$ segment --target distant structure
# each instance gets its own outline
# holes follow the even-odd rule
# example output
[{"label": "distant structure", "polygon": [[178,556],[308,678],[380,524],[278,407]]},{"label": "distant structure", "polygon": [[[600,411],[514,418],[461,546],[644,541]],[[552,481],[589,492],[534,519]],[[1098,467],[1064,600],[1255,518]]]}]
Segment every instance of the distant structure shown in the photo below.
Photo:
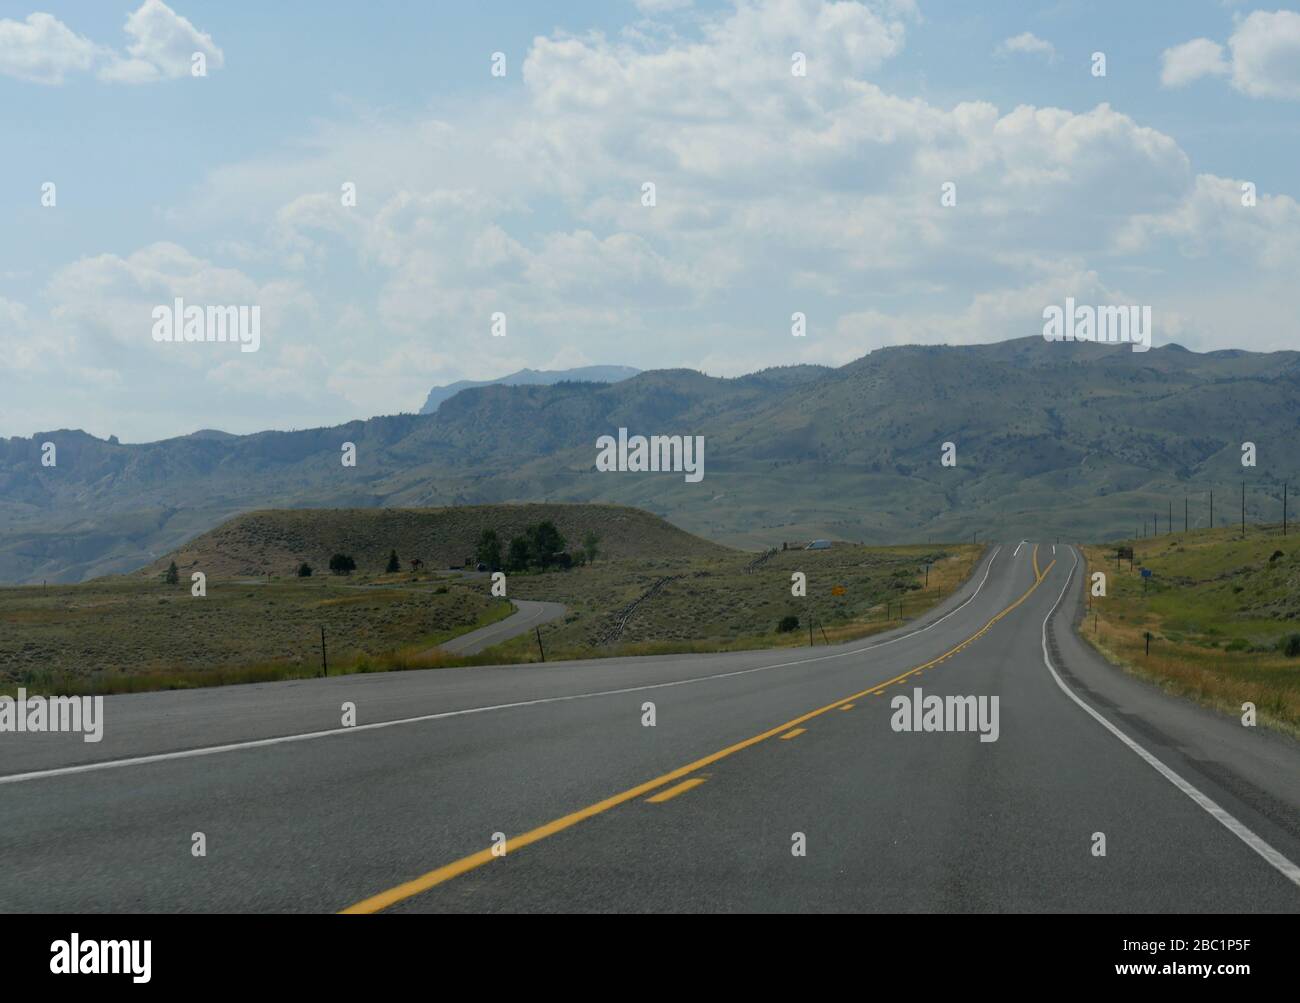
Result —
[{"label": "distant structure", "polygon": [[830,549],[832,544],[830,540],[813,540],[803,549],[808,550],[817,550]]}]

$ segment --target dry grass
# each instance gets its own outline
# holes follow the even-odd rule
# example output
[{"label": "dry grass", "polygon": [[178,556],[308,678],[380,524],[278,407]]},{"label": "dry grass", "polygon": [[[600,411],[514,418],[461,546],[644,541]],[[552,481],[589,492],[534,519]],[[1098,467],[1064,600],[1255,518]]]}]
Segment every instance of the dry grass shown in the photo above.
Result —
[{"label": "dry grass", "polygon": [[[1277,643],[1300,628],[1286,612],[1295,600],[1296,561],[1289,552],[1300,554],[1300,544],[1290,544],[1263,528],[1250,527],[1244,541],[1238,531],[1214,530],[1136,541],[1137,557],[1131,572],[1126,560],[1117,572],[1113,548],[1084,547],[1090,573],[1101,570],[1107,574],[1107,598],[1092,600],[1092,610],[1083,626],[1083,636],[1113,663],[1174,693],[1239,717],[1244,703],[1254,703],[1259,723],[1300,737],[1300,658],[1286,656]],[[1138,567],[1142,564],[1154,571],[1144,590]],[[1146,654],[1146,632],[1152,635],[1150,653]]]}]

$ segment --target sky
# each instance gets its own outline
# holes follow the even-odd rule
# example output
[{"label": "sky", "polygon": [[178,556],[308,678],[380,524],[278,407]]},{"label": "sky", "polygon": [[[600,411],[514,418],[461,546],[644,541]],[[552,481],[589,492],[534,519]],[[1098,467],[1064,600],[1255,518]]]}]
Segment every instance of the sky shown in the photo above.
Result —
[{"label": "sky", "polygon": [[[1267,351],[1300,348],[1300,11],[1295,5],[1205,0],[1072,0],[990,5],[924,0],[580,0],[378,1],[120,0],[0,2],[0,437],[73,427],[133,443],[215,428],[237,433],[318,426],[418,409],[431,386],[537,368],[616,364],[734,376],[777,364],[844,364],[885,345],[970,344],[1041,334],[1047,306],[1075,302],[1151,306],[1154,344]],[[156,309],[184,305],[258,308],[258,351],[224,343],[156,341]],[[804,336],[791,334],[794,314],[807,318]]]}]

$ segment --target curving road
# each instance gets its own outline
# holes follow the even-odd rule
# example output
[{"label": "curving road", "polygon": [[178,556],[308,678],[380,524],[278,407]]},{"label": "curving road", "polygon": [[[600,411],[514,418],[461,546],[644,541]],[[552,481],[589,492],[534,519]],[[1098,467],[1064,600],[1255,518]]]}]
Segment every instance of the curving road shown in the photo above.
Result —
[{"label": "curving road", "polygon": [[517,611],[500,621],[458,636],[439,645],[440,650],[456,654],[475,654],[489,647],[530,631],[537,626],[558,619],[566,613],[566,608],[562,603],[524,600],[511,600]]},{"label": "curving road", "polygon": [[[93,746],[70,736],[0,734],[0,909],[47,911],[655,911],[1300,911],[1300,746],[1170,698],[1102,663],[1072,632],[1082,604],[1082,567],[1073,547],[1025,544],[991,549],[968,584],[923,621],[865,641],[830,647],[387,674],[108,698],[104,742]],[[999,698],[998,740],[983,743],[976,732],[895,731],[891,701],[919,688],[928,696]],[[357,727],[339,727],[343,702],[356,704]],[[207,857],[190,855],[195,832],[206,835]],[[656,725],[643,726],[651,702]]]}]

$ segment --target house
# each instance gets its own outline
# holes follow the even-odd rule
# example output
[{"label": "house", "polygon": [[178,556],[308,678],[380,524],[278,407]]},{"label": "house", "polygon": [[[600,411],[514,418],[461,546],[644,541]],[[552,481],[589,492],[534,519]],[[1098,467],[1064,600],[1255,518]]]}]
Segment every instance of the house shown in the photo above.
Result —
[{"label": "house", "polygon": [[815,540],[806,545],[805,550],[816,550],[831,549],[831,541],[827,540]]}]

